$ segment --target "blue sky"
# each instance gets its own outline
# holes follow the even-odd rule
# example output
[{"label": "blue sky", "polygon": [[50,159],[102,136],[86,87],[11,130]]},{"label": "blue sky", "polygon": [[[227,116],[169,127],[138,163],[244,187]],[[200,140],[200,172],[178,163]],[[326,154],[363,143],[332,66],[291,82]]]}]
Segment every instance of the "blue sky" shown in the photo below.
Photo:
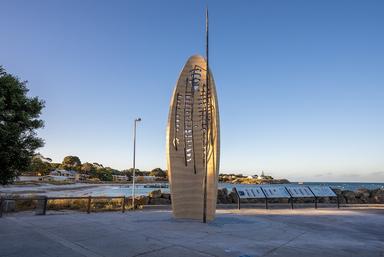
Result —
[{"label": "blue sky", "polygon": [[[217,84],[221,121],[221,172],[240,172],[244,174],[260,174],[262,170],[267,174],[296,181],[384,181],[384,14],[384,1],[283,1],[208,1],[210,12],[210,64]],[[179,73],[189,56],[197,53],[204,54],[204,10],[206,1],[37,1],[1,0],[0,64],[10,72],[29,82],[30,95],[37,95],[47,102],[42,117],[46,122],[39,134],[47,143],[39,152],[59,163],[67,155],[78,155],[82,161],[99,162],[118,169],[132,167],[132,122],[137,115],[143,119],[138,129],[137,167],[144,170],[166,166],[165,149],[165,131],[171,94]]]}]

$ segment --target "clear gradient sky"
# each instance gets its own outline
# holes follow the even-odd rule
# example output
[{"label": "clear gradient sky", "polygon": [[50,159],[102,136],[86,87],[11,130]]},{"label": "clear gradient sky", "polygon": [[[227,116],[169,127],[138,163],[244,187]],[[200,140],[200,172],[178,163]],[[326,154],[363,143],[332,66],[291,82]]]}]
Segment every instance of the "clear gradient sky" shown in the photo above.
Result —
[{"label": "clear gradient sky", "polygon": [[[210,62],[218,92],[221,121],[221,172],[240,172],[244,174],[260,174],[262,170],[267,174],[296,181],[384,181],[384,1],[268,1],[208,1],[210,13]],[[207,1],[43,1],[0,0],[0,64],[9,72],[29,81],[30,95],[42,97],[47,103],[42,116],[46,127],[38,132],[47,144],[39,152],[59,163],[67,155],[78,155],[83,162],[97,162],[119,169],[130,168],[132,161],[132,122],[139,115],[143,120],[138,129],[137,167],[145,171],[157,167],[166,168],[165,147],[165,132],[171,93],[180,72],[190,54],[204,54],[204,9]]]}]

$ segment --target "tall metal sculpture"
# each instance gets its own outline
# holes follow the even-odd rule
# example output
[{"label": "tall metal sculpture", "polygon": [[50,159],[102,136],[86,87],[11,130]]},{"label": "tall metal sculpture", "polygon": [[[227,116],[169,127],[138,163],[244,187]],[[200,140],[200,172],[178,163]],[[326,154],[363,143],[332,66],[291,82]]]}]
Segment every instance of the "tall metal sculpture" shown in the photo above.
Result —
[{"label": "tall metal sculpture", "polygon": [[198,55],[191,56],[182,70],[173,93],[170,108],[167,130],[167,156],[173,211],[175,217],[182,218],[201,219],[205,222],[214,219],[216,210],[217,190],[219,166],[219,150],[220,146],[219,133],[219,117],[218,104],[215,85],[212,74],[209,69],[208,53],[208,9],[206,15],[206,59]]}]

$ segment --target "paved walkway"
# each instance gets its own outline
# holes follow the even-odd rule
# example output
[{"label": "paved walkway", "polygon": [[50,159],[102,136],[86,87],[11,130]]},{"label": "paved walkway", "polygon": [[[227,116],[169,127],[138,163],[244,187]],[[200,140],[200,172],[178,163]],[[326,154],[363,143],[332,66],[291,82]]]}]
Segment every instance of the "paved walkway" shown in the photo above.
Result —
[{"label": "paved walkway", "polygon": [[158,211],[152,210],[123,213],[93,213],[88,215],[83,213],[55,214],[40,216],[29,214],[21,214],[7,215],[0,219],[0,257],[47,256],[55,257],[66,256],[74,257],[81,256],[93,257],[108,256],[174,256],[181,257],[194,256],[277,256],[314,257],[365,256],[369,257],[384,256],[384,209],[364,209],[344,210],[330,209],[316,210],[312,209],[278,210],[245,209],[240,211],[234,210],[220,210],[215,221],[208,224],[192,221],[173,219],[170,211]]}]

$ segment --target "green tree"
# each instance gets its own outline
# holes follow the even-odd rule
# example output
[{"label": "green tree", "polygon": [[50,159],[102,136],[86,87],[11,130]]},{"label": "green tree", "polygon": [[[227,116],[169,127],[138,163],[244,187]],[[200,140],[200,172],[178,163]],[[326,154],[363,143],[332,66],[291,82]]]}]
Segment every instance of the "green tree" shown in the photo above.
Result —
[{"label": "green tree", "polygon": [[60,168],[67,170],[73,170],[80,171],[81,169],[81,162],[79,158],[80,157],[74,156],[66,156],[63,160],[61,165]]},{"label": "green tree", "polygon": [[50,164],[41,160],[41,159],[37,157],[33,157],[30,164],[28,171],[31,175],[36,175],[40,174],[43,175],[47,175],[51,169],[52,170],[53,170]]},{"label": "green tree", "polygon": [[149,174],[150,176],[154,176],[164,178],[168,177],[167,176],[167,175],[166,171],[165,171],[160,168],[156,168],[152,170]]},{"label": "green tree", "polygon": [[44,107],[44,102],[37,97],[27,97],[28,90],[26,86],[27,81],[21,81],[16,77],[8,73],[0,66],[0,183],[4,185],[12,182],[22,171],[27,171],[34,153],[37,148],[41,147],[45,144],[42,139],[36,136],[36,130],[44,126],[43,120],[39,119],[41,112]]},{"label": "green tree", "polygon": [[81,172],[85,174],[89,174],[97,169],[93,164],[87,162],[81,165]]},{"label": "green tree", "polygon": [[52,170],[59,169],[61,165],[60,163],[50,163],[50,165],[52,169]]},{"label": "green tree", "polygon": [[[124,170],[123,173],[126,173],[124,174],[129,175],[129,173],[131,177],[133,173],[133,168],[129,168],[128,170]],[[135,175],[138,176],[143,176],[143,172],[138,169],[135,169]]]},{"label": "green tree", "polygon": [[111,181],[113,180],[112,173],[111,169],[103,168],[98,169],[96,172],[95,171],[97,178],[98,178],[102,181]]}]

